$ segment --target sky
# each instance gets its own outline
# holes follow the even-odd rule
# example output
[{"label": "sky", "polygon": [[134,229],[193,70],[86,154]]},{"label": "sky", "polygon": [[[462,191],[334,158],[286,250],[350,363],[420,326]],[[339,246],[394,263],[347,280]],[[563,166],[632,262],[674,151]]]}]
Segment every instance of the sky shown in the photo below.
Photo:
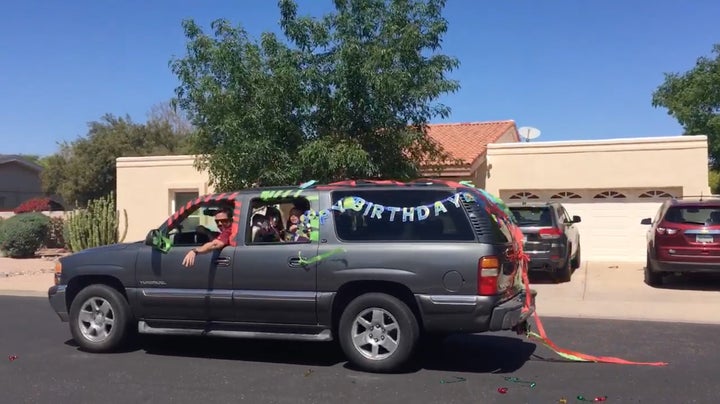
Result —
[{"label": "sky", "polygon": [[[699,56],[711,56],[712,45],[720,42],[720,0],[448,0],[443,13],[450,27],[443,39],[443,53],[459,58],[460,66],[448,75],[460,82],[460,90],[437,99],[451,108],[451,116],[445,119],[435,118],[432,122],[471,122],[513,119],[518,127],[533,126],[542,132],[537,141],[581,140],[680,135],[683,128],[662,108],[651,107],[652,92],[663,82],[665,73],[691,70]],[[0,154],[53,154],[61,141],[72,141],[87,134],[88,122],[99,120],[104,114],[129,115],[134,121],[144,122],[151,107],[171,99],[178,81],[167,64],[174,57],[184,57],[186,43],[181,26],[182,19],[193,19],[204,27],[220,17],[241,25],[256,39],[264,31],[280,32],[276,0],[156,0],[92,1],[19,0],[5,2],[0,10]],[[319,16],[332,10],[332,0],[298,0],[300,14]]]}]

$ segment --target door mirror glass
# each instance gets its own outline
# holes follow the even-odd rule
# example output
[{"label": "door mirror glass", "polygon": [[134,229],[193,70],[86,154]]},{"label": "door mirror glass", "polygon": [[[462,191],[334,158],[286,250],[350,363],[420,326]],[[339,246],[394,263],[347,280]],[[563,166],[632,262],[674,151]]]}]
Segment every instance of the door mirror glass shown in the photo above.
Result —
[{"label": "door mirror glass", "polygon": [[572,223],[580,223],[581,221],[581,217],[576,215],[572,217]]},{"label": "door mirror glass", "polygon": [[651,225],[652,223],[652,219],[650,218],[645,218],[641,220],[641,224],[644,225]]},{"label": "door mirror glass", "polygon": [[167,236],[163,235],[161,231],[157,229],[154,229],[149,231],[148,235],[146,237],[145,244],[151,246],[155,249],[163,253],[167,253],[172,247],[172,242]]}]

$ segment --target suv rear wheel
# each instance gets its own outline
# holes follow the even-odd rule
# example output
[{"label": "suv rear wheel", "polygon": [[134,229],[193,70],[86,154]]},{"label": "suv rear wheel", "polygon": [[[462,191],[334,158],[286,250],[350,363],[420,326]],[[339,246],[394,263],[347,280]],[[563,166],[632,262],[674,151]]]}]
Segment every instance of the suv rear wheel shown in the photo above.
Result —
[{"label": "suv rear wheel", "polygon": [[648,254],[644,271],[644,279],[646,284],[650,286],[659,286],[663,283],[663,278],[662,273],[653,271],[649,254]]},{"label": "suv rear wheel", "polygon": [[345,309],[340,319],[338,332],[339,343],[350,362],[366,371],[381,372],[390,372],[398,369],[412,357],[419,339],[419,327],[416,317],[408,306],[400,300],[392,296],[381,293],[368,293],[360,296],[351,301]]},{"label": "suv rear wheel", "polygon": [[72,302],[70,309],[69,323],[72,336],[81,348],[90,352],[106,352],[114,350],[121,346],[128,335],[130,312],[129,306],[125,298],[115,289],[107,285],[95,284],[86,287],[79,292]]}]

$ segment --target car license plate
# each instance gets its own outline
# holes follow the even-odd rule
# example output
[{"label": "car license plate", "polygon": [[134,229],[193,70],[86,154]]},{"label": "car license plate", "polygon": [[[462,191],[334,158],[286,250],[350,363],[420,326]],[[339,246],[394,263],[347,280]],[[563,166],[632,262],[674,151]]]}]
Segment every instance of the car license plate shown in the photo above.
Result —
[{"label": "car license plate", "polygon": [[702,235],[698,234],[697,236],[696,234],[696,242],[699,243],[713,243],[714,241],[714,239],[712,235]]}]

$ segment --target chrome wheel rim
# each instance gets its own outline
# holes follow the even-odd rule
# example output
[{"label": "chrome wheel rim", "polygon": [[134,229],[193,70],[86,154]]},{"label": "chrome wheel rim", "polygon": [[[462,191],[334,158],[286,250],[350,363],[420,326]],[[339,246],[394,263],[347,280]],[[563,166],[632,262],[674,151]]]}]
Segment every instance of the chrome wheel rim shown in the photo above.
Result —
[{"label": "chrome wheel rim", "polygon": [[392,355],[397,349],[401,337],[399,325],[395,317],[385,309],[374,307],[365,310],[358,314],[354,320],[351,335],[353,345],[358,352],[366,358],[373,360],[382,360]]},{"label": "chrome wheel rim", "polygon": [[105,299],[101,297],[93,297],[86,300],[81,306],[78,318],[78,326],[84,338],[94,343],[102,342],[108,338],[113,332],[115,320],[115,313],[110,303]]}]

